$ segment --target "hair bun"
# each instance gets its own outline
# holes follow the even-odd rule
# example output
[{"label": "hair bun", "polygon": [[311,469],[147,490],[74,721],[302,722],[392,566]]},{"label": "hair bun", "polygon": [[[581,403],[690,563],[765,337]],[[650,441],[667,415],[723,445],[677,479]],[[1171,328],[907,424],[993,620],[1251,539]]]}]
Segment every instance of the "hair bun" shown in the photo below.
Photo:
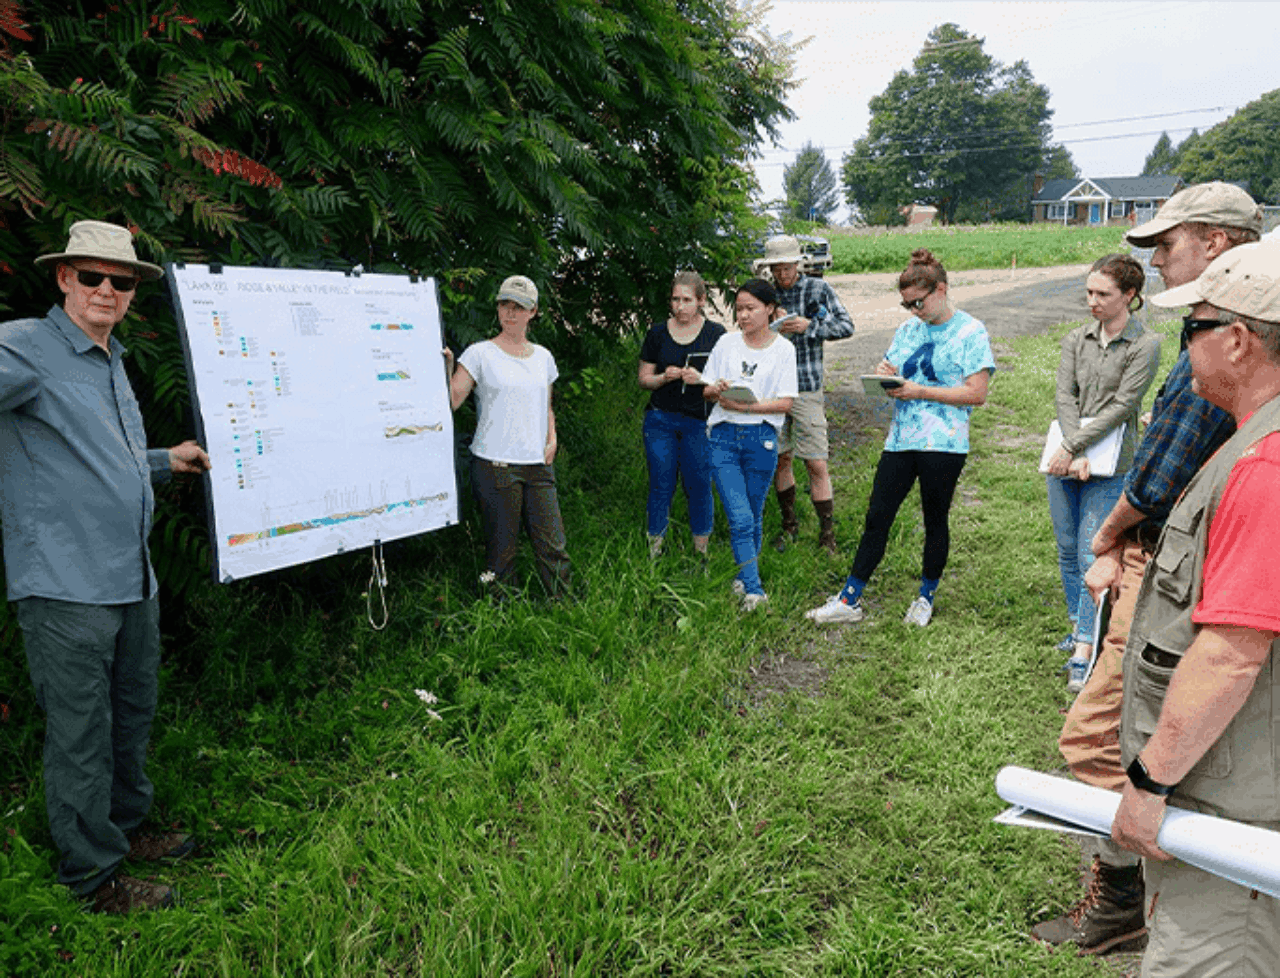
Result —
[{"label": "hair bun", "polygon": [[929,250],[924,248],[920,248],[915,250],[911,253],[910,264],[936,264],[937,261]]}]

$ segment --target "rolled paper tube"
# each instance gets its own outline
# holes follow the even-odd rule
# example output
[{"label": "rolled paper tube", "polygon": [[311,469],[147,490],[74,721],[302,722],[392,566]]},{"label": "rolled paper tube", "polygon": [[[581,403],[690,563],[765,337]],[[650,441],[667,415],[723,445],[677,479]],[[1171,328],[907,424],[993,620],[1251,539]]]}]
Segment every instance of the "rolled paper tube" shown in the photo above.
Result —
[{"label": "rolled paper tube", "polygon": [[[1280,833],[1240,822],[1194,812],[1169,805],[1156,842],[1166,852],[1192,866],[1280,899]],[[1004,801],[1108,834],[1121,799],[1120,793],[1014,766],[1005,766],[996,776],[996,792]]]}]

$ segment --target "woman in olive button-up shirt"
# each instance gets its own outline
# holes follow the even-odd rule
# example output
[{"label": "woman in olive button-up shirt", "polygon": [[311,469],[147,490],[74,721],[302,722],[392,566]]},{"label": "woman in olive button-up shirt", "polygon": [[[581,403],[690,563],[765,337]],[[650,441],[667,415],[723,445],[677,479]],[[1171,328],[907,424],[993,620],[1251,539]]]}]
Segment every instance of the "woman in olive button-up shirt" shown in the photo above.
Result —
[{"label": "woman in olive button-up shirt", "polygon": [[[1062,340],[1055,401],[1063,444],[1050,459],[1047,480],[1049,503],[1058,551],[1061,576],[1077,659],[1086,658],[1093,639],[1094,603],[1082,581],[1093,560],[1090,541],[1123,490],[1124,476],[1133,460],[1141,401],[1154,379],[1160,356],[1160,339],[1130,315],[1142,307],[1141,290],[1146,278],[1143,266],[1129,255],[1112,254],[1096,261],[1086,282],[1087,300],[1094,321],[1074,329]],[[1125,425],[1114,475],[1092,476],[1085,452],[1119,425]]]}]

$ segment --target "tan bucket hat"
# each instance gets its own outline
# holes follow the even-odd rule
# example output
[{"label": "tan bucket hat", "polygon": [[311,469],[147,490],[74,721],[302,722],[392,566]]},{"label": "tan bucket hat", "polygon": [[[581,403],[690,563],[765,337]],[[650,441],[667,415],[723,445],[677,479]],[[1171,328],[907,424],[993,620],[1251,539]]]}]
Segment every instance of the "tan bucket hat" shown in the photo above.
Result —
[{"label": "tan bucket hat", "polygon": [[1243,245],[1233,248],[1216,258],[1196,280],[1149,297],[1153,305],[1164,307],[1187,306],[1205,302],[1228,312],[1270,322],[1280,322],[1280,241],[1268,241]]},{"label": "tan bucket hat", "polygon": [[164,275],[162,267],[138,259],[135,251],[131,232],[123,226],[94,220],[83,220],[74,223],[70,228],[68,244],[63,252],[41,255],[34,260],[37,266],[69,259],[90,259],[126,265],[134,269],[142,280],[156,280]]},{"label": "tan bucket hat", "polygon": [[538,291],[532,280],[524,276],[514,275],[504,280],[500,287],[495,302],[512,301],[526,309],[533,309],[537,307],[538,301]]},{"label": "tan bucket hat", "polygon": [[779,235],[768,238],[765,244],[765,257],[754,260],[753,266],[757,271],[761,268],[777,264],[798,263],[803,260],[803,254],[799,242],[795,237],[787,235]]},{"label": "tan bucket hat", "polygon": [[1232,184],[1215,181],[1191,186],[1175,194],[1162,205],[1153,219],[1127,232],[1125,238],[1128,243],[1139,248],[1154,247],[1156,236],[1182,223],[1193,222],[1219,226],[1247,229],[1261,233],[1263,221],[1261,209],[1249,194]]}]

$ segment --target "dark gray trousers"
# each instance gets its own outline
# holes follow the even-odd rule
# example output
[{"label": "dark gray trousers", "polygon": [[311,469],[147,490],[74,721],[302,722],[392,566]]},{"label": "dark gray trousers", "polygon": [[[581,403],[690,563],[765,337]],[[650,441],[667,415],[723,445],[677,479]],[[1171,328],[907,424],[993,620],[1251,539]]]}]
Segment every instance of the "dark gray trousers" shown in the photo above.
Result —
[{"label": "dark gray trousers", "polygon": [[547,593],[552,596],[567,591],[570,584],[570,562],[566,550],[566,540],[559,506],[553,467],[545,464],[516,464],[498,463],[472,456],[472,487],[481,511],[487,547],[486,566],[502,584],[510,583],[519,549],[520,526],[523,520],[533,546],[539,577]]},{"label": "dark gray trousers", "polygon": [[141,825],[151,806],[154,789],[145,772],[146,750],[156,709],[160,647],[157,598],[124,605],[90,605],[32,597],[15,602],[36,699],[47,716],[43,760],[47,814],[53,841],[61,853],[58,880],[83,896],[108,880],[129,850],[128,834]]}]

